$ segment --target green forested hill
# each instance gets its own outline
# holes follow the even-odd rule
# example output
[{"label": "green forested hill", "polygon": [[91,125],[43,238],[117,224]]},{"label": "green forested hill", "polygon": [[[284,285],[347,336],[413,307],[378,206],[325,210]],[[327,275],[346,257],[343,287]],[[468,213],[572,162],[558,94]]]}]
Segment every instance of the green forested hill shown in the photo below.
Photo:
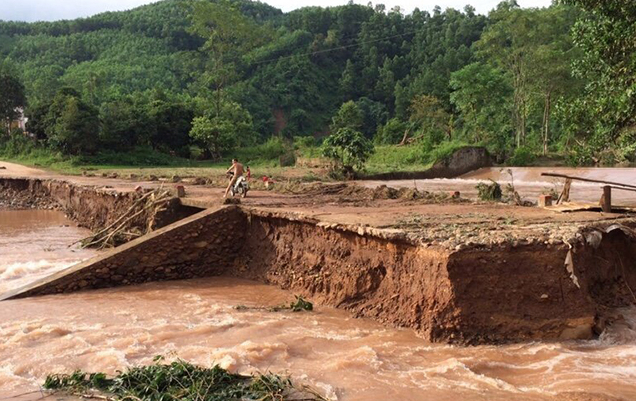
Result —
[{"label": "green forested hill", "polygon": [[[504,1],[487,16],[477,15],[472,8],[411,12],[351,4],[334,8],[308,7],[285,14],[267,4],[252,1],[166,0],[125,12],[113,12],[71,21],[27,23],[0,21],[0,64],[23,82],[28,100],[27,114],[32,118],[29,130],[48,145],[68,153],[94,152],[98,149],[126,150],[143,144],[188,155],[190,145],[198,145],[215,155],[237,147],[264,141],[271,137],[323,136],[337,128],[331,123],[337,112],[363,135],[379,144],[408,143],[428,151],[449,140],[484,144],[502,159],[513,157],[522,163],[534,154],[557,151],[569,153],[582,164],[607,154],[615,161],[632,158],[634,96],[631,92],[617,104],[611,98],[594,108],[586,98],[599,82],[621,72],[619,66],[598,69],[582,68],[583,63],[598,63],[588,27],[601,23],[604,28],[632,14],[594,9],[593,0],[571,0],[576,5],[559,5],[544,9],[520,9],[514,0]],[[617,86],[603,93],[609,98],[634,86],[633,72]],[[580,112],[587,107],[598,111],[602,105],[603,120],[590,121],[593,114]],[[633,65],[634,46],[627,40],[622,51],[628,53],[627,64]],[[610,40],[618,40],[618,32],[606,32]]]},{"label": "green forested hill", "polygon": [[[5,57],[19,65],[28,95],[37,102],[41,97],[51,96],[62,86],[71,86],[98,103],[116,99],[123,94],[157,88],[173,91],[181,91],[187,88],[193,77],[200,68],[196,65],[197,51],[205,40],[188,32],[190,7],[185,2],[178,0],[166,0],[129,11],[104,13],[88,18],[69,21],[29,23],[13,22],[0,22],[0,57]],[[260,21],[266,21],[281,15],[280,11],[264,4],[245,2],[243,8],[244,13]]]}]

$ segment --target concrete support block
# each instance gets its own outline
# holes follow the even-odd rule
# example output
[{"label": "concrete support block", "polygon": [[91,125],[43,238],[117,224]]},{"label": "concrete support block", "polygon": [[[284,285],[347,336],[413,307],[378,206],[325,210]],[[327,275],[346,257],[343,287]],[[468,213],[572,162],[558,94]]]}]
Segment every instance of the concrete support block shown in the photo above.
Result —
[{"label": "concrete support block", "polygon": [[552,206],[552,196],[550,195],[540,195],[538,199],[538,206],[541,207],[545,207]]}]

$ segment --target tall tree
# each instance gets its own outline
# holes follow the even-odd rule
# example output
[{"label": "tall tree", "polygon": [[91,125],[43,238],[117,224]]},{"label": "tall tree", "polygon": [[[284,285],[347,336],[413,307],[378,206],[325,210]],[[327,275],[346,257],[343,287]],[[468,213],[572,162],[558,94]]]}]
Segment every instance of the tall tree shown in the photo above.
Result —
[{"label": "tall tree", "polygon": [[473,63],[452,74],[450,84],[453,90],[451,94],[451,101],[460,113],[463,127],[463,134],[465,139],[471,142],[482,142],[488,144],[491,150],[498,155],[504,155],[514,141],[512,137],[512,128],[509,123],[512,113],[512,104],[510,100],[512,89],[509,76],[499,69],[484,63]]},{"label": "tall tree", "polygon": [[615,144],[623,130],[636,125],[636,39],[636,3],[632,0],[562,0],[565,3],[581,7],[585,12],[573,28],[574,42],[582,52],[582,57],[573,64],[575,76],[588,80],[583,95],[569,106],[564,108],[565,117],[573,122],[568,127],[571,135],[582,137],[590,148],[592,153],[596,153]]},{"label": "tall tree", "polygon": [[237,148],[253,145],[256,139],[254,133],[251,115],[238,104],[234,102],[224,102],[221,112],[218,115],[214,114],[210,114],[194,118],[190,135],[195,140],[204,146],[215,158],[219,158],[225,152]]},{"label": "tall tree", "polygon": [[433,144],[440,142],[444,139],[452,140],[453,122],[452,116],[445,111],[442,106],[440,101],[436,97],[427,95],[420,95],[415,97],[412,101],[410,109],[410,120],[418,127],[423,130],[422,136],[427,138]]},{"label": "tall tree", "polygon": [[342,128],[350,128],[356,130],[361,129],[364,117],[361,109],[354,101],[349,101],[342,104],[340,108],[332,120],[332,123],[330,127],[333,132],[335,132]]},{"label": "tall tree", "polygon": [[491,22],[475,46],[482,61],[490,64],[504,71],[510,76],[513,90],[513,113],[517,147],[524,146],[533,120],[534,104],[542,104],[541,110],[540,129],[544,152],[547,152],[550,135],[550,124],[552,108],[555,98],[574,92],[576,88],[575,82],[571,79],[570,62],[574,56],[573,44],[569,35],[570,28],[574,22],[575,14],[571,8],[555,6],[544,9],[521,9],[514,0],[501,3],[490,15]]},{"label": "tall tree", "polygon": [[89,154],[95,152],[98,144],[99,122],[98,111],[94,108],[83,101],[76,91],[68,89],[61,89],[55,97],[50,107],[46,118],[47,124],[47,134],[48,140],[52,147],[64,153],[72,155]]},{"label": "tall tree", "polygon": [[214,92],[215,103],[214,101],[215,112],[217,116],[221,113],[223,102],[223,89],[237,77],[237,65],[241,55],[250,49],[262,44],[266,37],[266,30],[247,17],[229,0],[222,0],[218,2],[196,2],[192,14],[192,31],[199,35],[206,40],[201,50],[209,55],[209,61],[204,79],[211,87]]},{"label": "tall tree", "polygon": [[7,71],[0,70],[0,118],[6,125],[7,132],[11,133],[11,122],[17,119],[21,114],[26,105],[26,100],[25,89],[22,83],[15,75],[11,74]]},{"label": "tall tree", "polygon": [[527,47],[531,46],[534,35],[533,27],[534,22],[531,14],[520,8],[515,0],[505,0],[489,15],[491,22],[476,45],[482,58],[507,71],[512,77],[515,131],[516,135],[516,146],[519,147],[525,143],[531,94],[529,87],[529,81],[528,74],[532,67],[532,61],[528,55]]}]

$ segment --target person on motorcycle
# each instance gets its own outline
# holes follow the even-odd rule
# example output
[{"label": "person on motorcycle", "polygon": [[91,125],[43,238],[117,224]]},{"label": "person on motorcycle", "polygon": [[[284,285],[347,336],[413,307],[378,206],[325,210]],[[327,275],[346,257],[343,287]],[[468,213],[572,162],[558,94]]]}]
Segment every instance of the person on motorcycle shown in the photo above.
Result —
[{"label": "person on motorcycle", "polygon": [[244,173],[243,166],[235,157],[232,161],[232,165],[226,172],[226,174],[231,174],[231,179],[223,197],[226,198],[230,190],[235,184],[237,181]]}]

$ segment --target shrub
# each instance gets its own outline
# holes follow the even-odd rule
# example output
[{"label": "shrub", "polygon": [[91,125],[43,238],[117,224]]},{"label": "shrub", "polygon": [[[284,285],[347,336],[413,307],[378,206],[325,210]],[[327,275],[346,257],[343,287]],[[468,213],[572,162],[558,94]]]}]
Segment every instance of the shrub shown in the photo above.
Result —
[{"label": "shrub", "polygon": [[264,143],[259,145],[246,147],[237,149],[233,152],[226,155],[232,157],[237,157],[241,163],[252,164],[258,162],[268,162],[280,163],[280,157],[287,153],[290,149],[280,137],[272,137]]},{"label": "shrub", "polygon": [[407,129],[407,124],[403,122],[396,118],[392,118],[384,126],[380,126],[374,138],[375,143],[380,144],[397,144],[403,139],[404,133]]},{"label": "shrub", "polygon": [[323,144],[323,155],[333,160],[336,166],[341,166],[346,172],[351,173],[354,167],[360,169],[369,158],[374,150],[373,144],[363,136],[360,132],[350,128],[341,128],[335,133],[326,138]]},{"label": "shrub", "polygon": [[280,156],[279,157],[279,164],[281,167],[285,167],[294,166],[296,162],[296,157],[294,152],[292,151],[287,151],[287,152]]},{"label": "shrub", "polygon": [[316,139],[312,136],[295,136],[293,139],[295,147],[298,149],[307,148],[316,146]]},{"label": "shrub", "polygon": [[0,136],[0,154],[1,154],[7,157],[13,157],[29,153],[34,149],[36,145],[34,141],[26,136],[19,130],[15,130],[10,136],[6,137]]},{"label": "shrub", "polygon": [[78,159],[81,163],[97,165],[135,166],[144,166],[148,165],[159,166],[164,166],[178,164],[184,160],[153,149],[149,146],[139,146],[125,152],[120,152],[112,150],[107,150],[101,151],[92,156],[80,156]]},{"label": "shrub", "polygon": [[481,183],[477,184],[476,188],[478,191],[478,196],[480,200],[487,201],[494,201],[501,200],[502,196],[502,190],[500,185],[496,181],[491,180],[491,184]]},{"label": "shrub", "polygon": [[458,141],[448,141],[441,143],[432,150],[429,157],[431,162],[435,163],[435,162],[443,160],[449,157],[454,154],[458,150],[470,145],[466,143]]},{"label": "shrub", "polygon": [[[232,400],[257,400],[278,401],[303,399],[308,400],[324,400],[315,391],[305,387],[296,387],[289,378],[269,373],[246,376],[230,372],[216,365],[211,368],[199,367],[181,360],[166,364],[160,363],[163,357],[156,357],[154,365],[130,368],[125,372],[120,371],[116,377],[110,379],[105,373],[86,373],[78,370],[70,374],[58,374],[48,375],[44,383],[44,389],[63,391],[73,395],[112,400],[161,400],[165,401],[188,400],[207,400],[211,401]],[[109,397],[99,396],[95,397],[94,390],[107,394]]]},{"label": "shrub", "polygon": [[507,160],[507,165],[514,166],[522,167],[531,164],[535,160],[536,156],[528,147],[523,146],[515,149],[514,154]]}]

